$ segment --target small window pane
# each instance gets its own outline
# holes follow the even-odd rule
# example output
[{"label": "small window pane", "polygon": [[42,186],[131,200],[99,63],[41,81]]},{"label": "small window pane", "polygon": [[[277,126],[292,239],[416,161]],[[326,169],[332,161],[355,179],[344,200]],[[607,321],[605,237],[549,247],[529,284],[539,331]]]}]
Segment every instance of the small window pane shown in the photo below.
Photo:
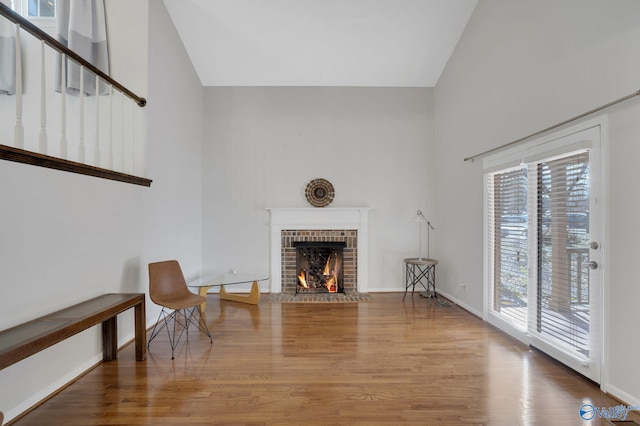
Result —
[{"label": "small window pane", "polygon": [[28,3],[28,16],[33,17],[37,17],[38,15],[38,0],[29,0]]},{"label": "small window pane", "polygon": [[54,17],[55,15],[55,5],[53,0],[40,0],[40,16],[43,17]]},{"label": "small window pane", "polygon": [[55,17],[55,0],[26,0],[27,10],[27,17]]}]

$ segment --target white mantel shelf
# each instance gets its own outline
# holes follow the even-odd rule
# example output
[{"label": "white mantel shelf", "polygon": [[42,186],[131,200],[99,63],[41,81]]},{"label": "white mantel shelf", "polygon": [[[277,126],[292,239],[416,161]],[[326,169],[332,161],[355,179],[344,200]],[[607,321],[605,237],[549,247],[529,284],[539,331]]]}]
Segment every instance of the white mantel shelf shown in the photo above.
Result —
[{"label": "white mantel shelf", "polygon": [[358,256],[357,267],[357,277],[356,290],[365,294],[368,290],[368,219],[369,207],[344,207],[304,208],[266,208],[270,213],[270,224],[271,232],[270,237],[271,293],[281,293],[281,276],[282,272],[281,259],[282,242],[281,237],[281,231],[301,229],[310,230],[326,230],[330,229],[343,230],[357,230],[358,234],[357,243]]}]

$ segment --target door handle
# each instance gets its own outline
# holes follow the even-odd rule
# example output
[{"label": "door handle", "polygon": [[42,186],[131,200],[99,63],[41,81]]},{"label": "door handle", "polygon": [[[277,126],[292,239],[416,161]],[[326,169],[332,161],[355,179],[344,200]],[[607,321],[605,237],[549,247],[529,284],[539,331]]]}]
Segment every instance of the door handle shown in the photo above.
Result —
[{"label": "door handle", "polygon": [[592,269],[597,269],[599,266],[597,262],[595,261],[590,261],[589,264],[589,268]]}]

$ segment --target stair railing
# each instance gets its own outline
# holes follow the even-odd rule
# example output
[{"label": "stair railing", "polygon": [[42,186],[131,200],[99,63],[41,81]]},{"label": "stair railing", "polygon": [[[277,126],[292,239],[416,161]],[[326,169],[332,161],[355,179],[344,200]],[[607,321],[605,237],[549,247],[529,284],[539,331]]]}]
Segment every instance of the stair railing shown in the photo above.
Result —
[{"label": "stair railing", "polygon": [[[143,149],[146,136],[142,125],[136,122],[136,116],[144,123],[144,116],[133,109],[146,106],[146,99],[137,95],[4,4],[0,2],[0,19],[7,19],[15,25],[16,59],[15,122],[13,126],[13,135],[6,134],[10,126],[6,125],[9,105],[6,96],[0,96],[0,159],[50,168],[146,186],[150,186],[151,180],[138,176],[144,174]],[[81,77],[86,71],[96,76],[96,96],[85,97],[84,78],[80,78],[80,91],[78,97],[71,97],[66,93],[65,84],[61,84],[61,93],[47,92],[47,77],[54,73],[47,72],[47,54],[52,52],[62,54],[61,76],[68,58],[79,65]],[[40,103],[40,108],[32,108],[28,110],[31,120],[25,131],[26,118],[23,103],[28,93],[28,100]],[[60,122],[53,126],[47,119],[47,110],[59,111]],[[60,130],[60,140],[58,144],[51,144],[48,139],[52,129]],[[28,62],[40,61],[39,75],[34,74],[36,66],[22,67],[26,55]],[[110,93],[105,96],[98,96],[100,84],[106,84]],[[21,39],[23,30],[35,39],[26,41]],[[33,89],[39,85],[39,95]],[[75,118],[78,123],[67,123]]]}]

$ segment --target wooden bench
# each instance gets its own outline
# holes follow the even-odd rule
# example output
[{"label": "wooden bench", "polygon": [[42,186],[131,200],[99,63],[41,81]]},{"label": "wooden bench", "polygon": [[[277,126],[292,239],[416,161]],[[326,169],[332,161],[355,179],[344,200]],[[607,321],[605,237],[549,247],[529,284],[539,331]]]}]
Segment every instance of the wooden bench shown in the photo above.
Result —
[{"label": "wooden bench", "polygon": [[70,337],[78,333],[101,323],[102,329],[103,361],[110,361],[117,358],[117,315],[133,307],[135,319],[135,344],[136,360],[143,361],[146,357],[146,328],[145,293],[111,293],[102,295],[70,307],[0,332],[0,370],[5,368]]}]

